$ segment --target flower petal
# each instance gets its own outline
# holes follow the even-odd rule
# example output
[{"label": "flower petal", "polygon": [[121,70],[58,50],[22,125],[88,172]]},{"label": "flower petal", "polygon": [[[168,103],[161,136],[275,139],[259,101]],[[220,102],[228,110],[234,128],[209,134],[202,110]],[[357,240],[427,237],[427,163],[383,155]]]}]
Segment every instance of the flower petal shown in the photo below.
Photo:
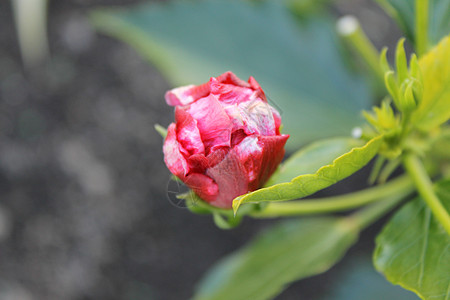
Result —
[{"label": "flower petal", "polygon": [[249,88],[252,86],[250,84],[242,80],[236,76],[233,72],[229,71],[226,72],[216,78],[219,83],[227,84],[231,84],[231,85]]},{"label": "flower petal", "polygon": [[165,93],[165,99],[167,104],[172,106],[183,105],[187,105],[196,101],[197,100],[206,96],[210,93],[209,83],[205,83],[198,86],[192,85],[184,86],[173,89]]},{"label": "flower petal", "polygon": [[167,135],[163,147],[164,156],[164,160],[169,170],[176,176],[180,178],[184,177],[188,173],[189,169],[186,161],[180,150],[179,144],[176,139],[176,126],[173,122],[168,128]]},{"label": "flower petal", "polygon": [[230,141],[232,126],[231,120],[226,113],[217,99],[214,95],[209,95],[209,96],[198,100],[192,104],[188,110],[192,117],[197,120],[197,124],[205,149],[206,154],[220,147],[230,146]]},{"label": "flower petal", "polygon": [[242,102],[249,101],[255,92],[251,89],[247,87],[243,87],[232,84],[222,83],[215,78],[211,78],[210,83],[210,88],[212,94],[216,95],[219,100],[220,101],[227,104],[237,104]]},{"label": "flower petal", "polygon": [[260,86],[259,84],[254,77],[250,76],[248,81],[249,83],[251,88],[256,92],[255,94],[255,98],[261,98],[263,101],[267,102],[267,100],[264,92]]},{"label": "flower petal", "polygon": [[237,156],[240,162],[245,169],[247,180],[249,184],[248,190],[254,190],[258,188],[258,174],[261,168],[261,163],[263,152],[263,148],[258,142],[258,136],[254,135],[252,136],[248,136],[245,138],[236,146],[233,149]]},{"label": "flower petal", "polygon": [[208,202],[211,202],[216,200],[219,192],[219,188],[217,184],[209,177],[203,174],[196,173],[192,173],[183,179],[182,180],[185,184],[195,192],[199,197]]},{"label": "flower petal", "polygon": [[263,152],[260,161],[263,168],[258,172],[259,176],[258,180],[258,188],[262,186],[269,178],[277,168],[281,162],[283,158],[285,152],[284,147],[289,135],[283,134],[284,135],[272,136],[259,136],[258,144],[263,148]]},{"label": "flower petal", "polygon": [[212,205],[223,208],[231,208],[233,198],[248,192],[248,182],[245,169],[239,160],[239,157],[233,148],[224,159],[215,166],[207,170],[206,174],[216,182],[219,191],[216,199],[210,202]]},{"label": "flower petal", "polygon": [[255,134],[269,136],[276,135],[276,121],[275,121],[272,109],[268,103],[263,101],[260,99],[255,99],[255,100],[238,104],[237,109],[239,111],[243,124],[243,128],[247,135]]},{"label": "flower petal", "polygon": [[177,139],[178,141],[188,153],[186,153],[190,155],[195,154],[204,154],[205,152],[204,146],[201,137],[200,132],[197,126],[197,121],[188,113],[187,108],[183,107],[177,106],[175,110],[175,116],[177,127]]}]

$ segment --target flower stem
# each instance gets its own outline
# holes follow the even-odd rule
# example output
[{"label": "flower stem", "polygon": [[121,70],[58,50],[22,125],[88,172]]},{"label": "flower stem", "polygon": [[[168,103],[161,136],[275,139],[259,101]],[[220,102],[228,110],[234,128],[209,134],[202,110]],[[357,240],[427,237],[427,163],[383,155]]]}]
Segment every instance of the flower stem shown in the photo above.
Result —
[{"label": "flower stem", "polygon": [[413,190],[413,185],[411,179],[407,176],[403,176],[381,185],[361,191],[348,194],[324,198],[303,200],[283,202],[274,202],[270,203],[261,211],[252,212],[248,215],[255,218],[272,218],[284,216],[293,216],[317,214],[336,212],[352,209],[374,202],[386,197],[399,194],[405,196]]},{"label": "flower stem", "polygon": [[375,47],[371,42],[362,29],[358,21],[355,17],[351,16],[344,16],[338,20],[337,27],[337,31],[339,35],[343,37],[348,44],[363,60],[371,70],[375,78],[377,78],[382,86],[384,86],[384,73],[380,67],[379,58],[379,53]]},{"label": "flower stem", "polygon": [[450,217],[448,213],[434,192],[432,183],[420,159],[414,154],[409,153],[405,155],[404,160],[404,165],[411,178],[416,186],[419,193],[422,197],[434,215],[448,233],[450,236]]},{"label": "flower stem", "polygon": [[352,221],[360,231],[364,229],[376,221],[402,200],[403,200],[408,193],[398,193],[387,197],[388,198],[373,204],[358,211],[348,217],[350,221]]},{"label": "flower stem", "polygon": [[426,51],[428,46],[428,26],[429,4],[429,0],[415,0],[415,27],[416,51],[419,57],[423,55]]}]

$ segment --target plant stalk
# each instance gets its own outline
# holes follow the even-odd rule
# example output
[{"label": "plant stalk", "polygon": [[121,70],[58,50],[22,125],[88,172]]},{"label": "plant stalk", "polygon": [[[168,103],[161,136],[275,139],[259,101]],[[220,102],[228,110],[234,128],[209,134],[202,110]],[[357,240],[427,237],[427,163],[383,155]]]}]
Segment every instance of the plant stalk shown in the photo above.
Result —
[{"label": "plant stalk", "polygon": [[415,27],[416,51],[419,57],[426,53],[428,46],[428,27],[429,5],[429,0],[415,0]]},{"label": "plant stalk", "polygon": [[366,228],[372,224],[389,211],[408,195],[412,190],[407,193],[399,193],[394,195],[388,196],[388,198],[373,204],[358,211],[348,217],[351,222],[355,223],[357,227],[360,231]]},{"label": "plant stalk", "polygon": [[262,210],[249,213],[249,216],[256,218],[270,218],[291,216],[307,215],[329,213],[343,211],[353,209],[379,200],[394,195],[406,195],[413,191],[414,187],[412,180],[406,176],[402,176],[387,183],[379,186],[348,194],[330,197],[315,199],[281,202],[271,202]]},{"label": "plant stalk", "polygon": [[374,76],[379,82],[384,87],[384,73],[380,66],[379,59],[379,53],[378,51],[366,35],[362,29],[358,21],[355,17],[351,16],[345,16],[338,20],[337,27],[337,31],[343,38],[347,43],[362,59],[367,65],[372,72]]},{"label": "plant stalk", "polygon": [[450,236],[450,216],[447,211],[438,198],[433,189],[433,185],[421,161],[415,154],[410,153],[405,155],[404,160],[404,165],[411,178],[416,186],[417,190],[431,210],[433,214],[436,218],[441,224]]}]

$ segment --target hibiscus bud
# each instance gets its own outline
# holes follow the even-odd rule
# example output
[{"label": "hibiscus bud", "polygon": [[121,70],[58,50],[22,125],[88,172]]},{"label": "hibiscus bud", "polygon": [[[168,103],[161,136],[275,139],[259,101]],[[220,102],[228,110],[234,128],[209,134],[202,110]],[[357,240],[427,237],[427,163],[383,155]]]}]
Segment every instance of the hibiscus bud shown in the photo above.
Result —
[{"label": "hibiscus bud", "polygon": [[284,146],[289,136],[279,132],[281,120],[278,112],[269,105],[262,89],[252,76],[247,82],[241,80],[230,71],[199,86],[190,85],[176,88],[167,92],[165,98],[169,105],[175,106],[175,123],[170,124],[163,148],[165,162],[170,171],[181,180],[201,198],[212,205],[226,209],[231,208],[233,198],[261,187],[273,173],[284,156]]}]

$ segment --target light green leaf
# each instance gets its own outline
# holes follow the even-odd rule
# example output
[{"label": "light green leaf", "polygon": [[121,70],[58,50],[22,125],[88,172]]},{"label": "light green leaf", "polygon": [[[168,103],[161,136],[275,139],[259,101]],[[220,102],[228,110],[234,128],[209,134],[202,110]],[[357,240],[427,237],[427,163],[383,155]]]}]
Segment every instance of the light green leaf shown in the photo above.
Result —
[{"label": "light green leaf", "polygon": [[[331,157],[326,155],[327,165],[311,164],[312,168],[306,168],[307,171],[316,171],[315,173],[303,174],[294,178],[289,182],[281,183],[254,191],[238,197],[233,200],[233,210],[236,212],[241,204],[248,203],[255,203],[267,201],[282,201],[305,197],[329,186],[349,176],[363,167],[377,154],[383,140],[383,136],[377,136],[361,147],[355,148],[331,161]],[[292,163],[301,162],[302,156],[306,155],[313,158],[311,151],[333,152],[325,148],[338,147],[342,141],[336,140],[322,143],[322,147],[311,146],[306,150],[295,155]],[[275,179],[270,182],[276,183],[286,179],[281,169],[281,174],[275,176]],[[323,162],[321,157],[316,156],[317,162]],[[339,151],[344,149],[347,145],[341,145]],[[289,170],[289,174],[294,173]],[[300,172],[305,171],[300,169]]]},{"label": "light green leaf", "polygon": [[[432,45],[436,44],[440,39],[450,33],[450,0],[429,0],[430,7],[428,35]],[[410,40],[414,42],[415,32],[415,0],[376,0],[383,6],[389,5],[387,11],[399,24],[402,29]]]},{"label": "light green leaf", "polygon": [[[376,247],[374,255],[374,263],[376,268],[386,276],[388,280],[418,294],[422,299],[431,300],[450,300],[450,237],[434,217],[422,199],[418,198],[402,207],[387,224],[376,240]],[[436,189],[436,193],[446,208],[450,211],[450,179],[439,184]]]},{"label": "light green leaf", "polygon": [[358,232],[352,223],[343,218],[333,218],[320,218],[296,220],[280,223],[255,239],[246,247],[225,258],[206,274],[201,282],[193,299],[198,300],[257,300],[270,299],[282,291],[290,282],[324,272],[341,259],[349,247],[357,240]]},{"label": "light green leaf", "polygon": [[281,183],[288,182],[299,175],[310,174],[315,172],[323,166],[330,164],[338,157],[348,152],[355,147],[362,146],[364,142],[350,138],[335,138],[316,142],[303,148],[292,155],[283,163],[271,177],[265,186],[268,187]]},{"label": "light green leaf", "polygon": [[420,129],[429,130],[449,120],[450,116],[450,36],[444,38],[440,43],[424,56],[420,59],[419,63],[422,74],[424,87],[422,100],[413,116],[413,120]]},{"label": "light green leaf", "polygon": [[179,1],[160,5],[148,4],[125,10],[102,9],[93,12],[91,18],[97,29],[131,44],[146,58],[152,61],[174,85],[199,84],[208,81],[210,77],[217,76],[226,71],[231,70],[243,79],[254,76],[269,97],[282,114],[285,133],[292,134],[286,147],[290,150],[295,150],[305,142],[331,136],[347,135],[353,127],[360,124],[359,112],[370,104],[371,100],[362,78],[350,73],[343,62],[334,28],[334,22],[324,14],[305,17],[302,22],[298,22],[285,7],[275,1],[195,1]]}]

